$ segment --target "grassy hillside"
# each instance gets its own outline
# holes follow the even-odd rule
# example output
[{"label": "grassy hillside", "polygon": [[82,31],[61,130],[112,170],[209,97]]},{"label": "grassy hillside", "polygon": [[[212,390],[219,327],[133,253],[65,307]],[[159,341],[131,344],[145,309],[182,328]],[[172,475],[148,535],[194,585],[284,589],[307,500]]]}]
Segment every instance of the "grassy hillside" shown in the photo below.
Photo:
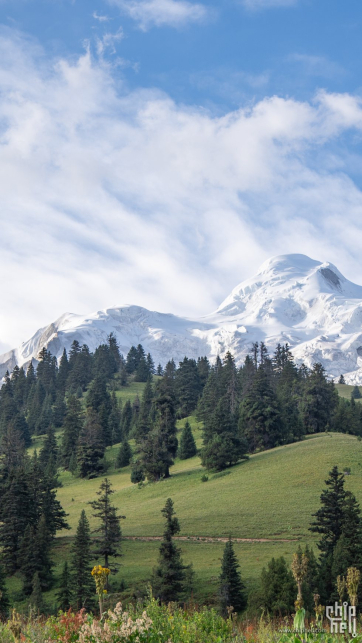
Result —
[{"label": "grassy hillside", "polygon": [[[303,441],[253,455],[250,459],[221,474],[208,474],[208,482],[202,482],[201,477],[205,472],[198,457],[183,461],[177,460],[171,470],[171,478],[157,483],[147,484],[142,488],[130,483],[130,469],[115,470],[113,464],[119,445],[107,449],[107,459],[110,464],[108,475],[115,491],[113,499],[122,514],[126,515],[122,528],[124,537],[122,566],[117,576],[129,585],[140,583],[149,577],[157,558],[159,541],[153,539],[162,535],[163,525],[161,510],[167,498],[172,497],[181,525],[181,545],[185,563],[193,562],[197,577],[196,598],[202,600],[216,591],[223,543],[213,539],[231,537],[252,540],[236,542],[235,549],[240,561],[242,573],[248,587],[254,586],[263,566],[273,557],[283,555],[290,560],[299,543],[303,544],[316,542],[308,531],[312,513],[319,507],[319,498],[329,471],[336,463],[342,471],[346,466],[352,470],[346,481],[346,487],[355,493],[358,501],[362,503],[362,442],[353,436],[333,433],[311,436]],[[69,516],[71,532],[63,532],[57,540],[55,556],[57,565],[56,574],[68,552],[81,510],[85,509],[93,527],[95,525],[88,502],[95,498],[101,479],[81,480],[63,471],[61,478],[63,485],[58,491],[58,497]],[[141,397],[144,385],[134,383],[120,392],[122,399]],[[190,420],[198,448],[202,445],[201,428],[193,416]],[[351,388],[338,385],[339,393],[349,397]],[[37,438],[35,446],[40,449],[42,438]],[[13,578],[12,586],[15,590],[18,582]]]},{"label": "grassy hillside", "polygon": [[[338,392],[339,395],[344,398],[350,400],[351,398],[351,393],[354,388],[354,386],[353,385],[341,384],[336,384],[336,388]],[[360,392],[362,393],[362,387],[359,387]],[[357,398],[356,402],[362,400],[358,399]]]}]

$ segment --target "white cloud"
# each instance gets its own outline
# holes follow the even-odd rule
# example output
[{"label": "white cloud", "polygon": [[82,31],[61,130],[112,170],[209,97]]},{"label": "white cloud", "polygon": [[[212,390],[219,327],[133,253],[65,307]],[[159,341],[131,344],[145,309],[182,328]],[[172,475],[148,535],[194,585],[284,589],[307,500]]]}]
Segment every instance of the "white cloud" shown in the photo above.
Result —
[{"label": "white cloud", "polygon": [[288,252],[301,252],[322,260],[332,260],[351,279],[362,281],[362,269],[360,265],[362,194],[347,173],[344,134],[352,128],[362,131],[362,100],[350,95],[319,93],[311,103],[276,97],[267,98],[247,108],[216,117],[205,110],[177,105],[167,96],[155,90],[129,92],[113,80],[111,67],[101,60],[93,61],[88,52],[76,61],[61,60],[53,63],[34,45],[9,30],[0,34],[0,171],[1,179],[0,292],[0,342],[15,345],[65,311],[88,312],[112,305],[134,303],[156,310],[196,316],[211,311],[237,283],[251,274],[267,256]]},{"label": "white cloud", "polygon": [[211,13],[204,5],[197,3],[192,3],[185,0],[108,0],[109,3],[117,6],[125,13],[138,23],[139,27],[145,31],[154,26],[159,27],[167,26],[176,27],[182,27],[190,23],[204,22],[208,18]]},{"label": "white cloud", "polygon": [[104,15],[98,14],[95,10],[92,15],[94,19],[98,20],[100,22],[105,22],[109,21],[109,17],[106,15]]},{"label": "white cloud", "polygon": [[115,54],[117,50],[116,49],[116,44],[120,42],[124,37],[124,33],[121,27],[114,33],[108,32],[102,35],[102,37],[97,37],[96,42],[96,47],[98,55],[101,56],[107,51],[111,54]]}]

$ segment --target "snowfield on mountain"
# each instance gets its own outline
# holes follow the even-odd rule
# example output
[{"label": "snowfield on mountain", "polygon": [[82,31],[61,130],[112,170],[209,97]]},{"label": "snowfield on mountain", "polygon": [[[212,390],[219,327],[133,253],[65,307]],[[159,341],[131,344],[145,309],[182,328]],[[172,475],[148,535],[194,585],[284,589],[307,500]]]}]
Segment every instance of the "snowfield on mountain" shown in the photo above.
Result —
[{"label": "snowfield on mountain", "polygon": [[196,358],[205,355],[212,360],[218,355],[222,356],[230,350],[240,365],[255,341],[264,341],[271,353],[278,343],[289,344],[297,363],[304,363],[310,367],[317,362],[321,362],[330,377],[337,378],[342,372],[348,384],[362,383],[362,287],[347,280],[334,265],[328,262],[322,263],[299,253],[274,257],[263,263],[255,276],[244,281],[235,288],[214,313],[198,319],[192,319],[151,311],[138,306],[127,305],[109,308],[88,315],[64,314],[56,321],[36,332],[33,337],[19,347],[0,356],[0,377],[17,365],[27,365],[31,359],[36,360],[39,352],[45,345],[58,359],[65,348],[69,351],[74,340],[87,344],[92,351],[100,344],[105,342],[111,332],[115,334],[122,352],[126,354],[132,345],[142,344],[146,352],[150,352],[155,362],[163,364],[172,357],[177,363],[185,356]]}]

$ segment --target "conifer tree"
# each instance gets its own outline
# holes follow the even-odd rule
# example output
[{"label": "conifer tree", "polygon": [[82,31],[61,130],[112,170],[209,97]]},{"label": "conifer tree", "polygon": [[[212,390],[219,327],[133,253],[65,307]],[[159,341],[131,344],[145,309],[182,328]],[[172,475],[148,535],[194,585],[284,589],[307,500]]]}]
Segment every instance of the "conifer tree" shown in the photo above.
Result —
[{"label": "conifer tree", "polygon": [[361,511],[358,503],[355,497],[351,492],[346,491],[343,508],[343,519],[341,533],[333,551],[332,576],[332,581],[336,579],[338,575],[345,576],[349,567],[354,567],[362,571],[362,526]]},{"label": "conifer tree", "polygon": [[178,455],[180,459],[184,460],[195,456],[197,452],[196,444],[192,433],[191,426],[188,420],[186,420],[181,436],[180,441]]},{"label": "conifer tree", "polygon": [[145,479],[145,475],[142,467],[140,462],[138,461],[132,465],[131,472],[131,482],[134,484],[138,484],[144,481]]},{"label": "conifer tree", "polygon": [[342,534],[344,518],[344,507],[346,496],[346,492],[344,488],[344,475],[338,471],[338,467],[334,466],[330,472],[328,478],[325,482],[328,487],[321,493],[321,508],[312,516],[316,519],[311,523],[310,530],[311,531],[320,535],[320,540],[317,545],[320,552],[320,575],[321,583],[324,589],[324,594],[321,600],[328,600],[334,591],[332,571],[333,559],[333,552]]},{"label": "conifer tree", "polygon": [[82,407],[81,404],[74,395],[68,396],[67,405],[67,409],[65,417],[61,451],[61,461],[64,468],[69,470],[70,461],[76,450],[79,437],[83,427]]},{"label": "conifer tree", "polygon": [[134,430],[134,435],[137,442],[140,443],[146,438],[151,429],[152,425],[151,415],[152,403],[154,398],[154,394],[151,379],[149,378],[146,383],[145,387],[143,391],[141,404],[136,426]]},{"label": "conifer tree", "polygon": [[64,612],[68,611],[71,605],[72,599],[72,584],[70,572],[68,567],[68,563],[69,562],[65,561],[63,566],[62,573],[60,578],[60,582],[59,589],[56,595],[58,603],[59,609]]},{"label": "conifer tree", "polygon": [[219,401],[213,414],[212,414],[208,425],[204,426],[203,434],[204,442],[204,446],[201,452],[202,465],[210,469],[222,470],[229,466],[231,466],[241,459],[246,459],[247,443],[238,428],[236,415],[231,413],[230,402],[226,394]]},{"label": "conifer tree", "polygon": [[346,384],[345,379],[343,374],[341,374],[338,381],[339,384]]},{"label": "conifer tree", "polygon": [[50,425],[47,431],[45,440],[44,440],[42,449],[39,455],[39,462],[44,471],[45,471],[50,463],[53,466],[51,467],[53,475],[56,475],[57,468],[58,454],[58,447],[54,427]]},{"label": "conifer tree", "polygon": [[267,373],[263,366],[260,366],[257,371],[254,377],[251,385],[240,406],[240,413],[239,426],[247,441],[250,452],[254,452],[257,449],[265,449],[272,448],[282,443],[284,437],[283,432],[281,412],[279,402],[274,392],[269,383]]},{"label": "conifer tree", "polygon": [[[139,459],[140,466],[142,471],[150,481],[157,481],[163,478],[169,478],[169,469],[173,462],[166,440],[161,431],[157,427],[150,432],[142,443],[140,448]],[[132,477],[136,477],[134,473]]]},{"label": "conifer tree", "polygon": [[184,591],[185,573],[185,567],[181,558],[181,551],[175,544],[173,540],[173,536],[177,535],[180,531],[179,521],[176,517],[172,499],[168,498],[164,507],[161,512],[165,518],[165,527],[163,535],[163,539],[159,549],[159,559],[157,568],[153,571],[152,586],[155,597],[165,603],[176,602],[180,599]]},{"label": "conifer tree", "polygon": [[294,610],[294,602],[296,594],[296,585],[292,573],[288,567],[284,558],[282,557],[276,559],[274,558],[269,562],[267,568],[263,568],[261,576],[261,582],[260,597],[261,603],[269,615],[276,617],[286,616]]},{"label": "conifer tree", "polygon": [[79,610],[84,607],[89,608],[91,606],[94,593],[94,583],[91,574],[91,541],[89,523],[84,510],[83,509],[78,523],[76,535],[72,547],[72,553],[70,569],[72,581],[73,597],[73,603],[75,608]]},{"label": "conifer tree", "polygon": [[65,395],[67,379],[69,374],[70,369],[66,349],[64,348],[61,359],[60,360],[56,383],[58,392],[62,393],[62,398]]},{"label": "conifer tree", "polygon": [[45,604],[43,598],[40,580],[38,571],[35,573],[32,580],[32,591],[29,599],[29,603],[33,610],[35,610],[39,614],[43,614],[45,611]]},{"label": "conifer tree", "polygon": [[77,470],[81,478],[91,478],[96,476],[103,472],[104,467],[103,460],[105,450],[103,441],[102,428],[98,415],[93,409],[89,408],[87,412],[85,424],[79,436],[77,452]]},{"label": "conifer tree", "polygon": [[195,409],[197,405],[198,399],[202,389],[197,366],[196,361],[185,357],[183,361],[179,363],[179,367],[176,372],[175,379],[176,392],[182,417],[189,416]]},{"label": "conifer tree", "polygon": [[338,403],[338,395],[333,382],[328,382],[325,375],[325,371],[321,364],[316,363],[305,383],[304,388],[303,398],[301,406],[302,416],[306,433],[318,433],[326,430],[326,427],[331,425],[334,410]]},{"label": "conifer tree", "polygon": [[361,399],[362,396],[358,386],[354,386],[354,387],[351,393],[351,399]]},{"label": "conifer tree", "polygon": [[237,560],[230,536],[229,539],[225,545],[222,562],[219,588],[220,606],[223,615],[227,615],[227,608],[232,606],[235,612],[241,612],[246,608],[247,598],[246,600],[245,586],[241,578],[239,570],[240,566]]},{"label": "conifer tree", "polygon": [[121,423],[121,407],[117,399],[114,391],[112,391],[111,398],[111,409],[108,420],[109,426],[109,433],[111,437],[111,441],[112,445],[120,442],[122,438]]},{"label": "conifer tree", "polygon": [[99,520],[100,524],[93,532],[98,535],[95,540],[95,547],[94,554],[104,557],[104,567],[109,568],[109,559],[121,556],[120,549],[121,545],[122,535],[120,524],[120,520],[125,518],[125,516],[119,515],[115,506],[111,504],[111,495],[114,491],[109,480],[106,477],[101,484],[98,493],[97,491],[98,499],[89,503],[94,511],[93,516]]},{"label": "conifer tree", "polygon": [[121,425],[121,434],[123,439],[128,437],[131,428],[132,422],[132,417],[133,415],[132,410],[132,406],[129,398],[124,405],[122,410]]},{"label": "conifer tree", "polygon": [[124,441],[123,441],[120,447],[117,455],[116,466],[120,468],[126,467],[130,464],[132,456],[132,450],[128,441],[126,440]]}]

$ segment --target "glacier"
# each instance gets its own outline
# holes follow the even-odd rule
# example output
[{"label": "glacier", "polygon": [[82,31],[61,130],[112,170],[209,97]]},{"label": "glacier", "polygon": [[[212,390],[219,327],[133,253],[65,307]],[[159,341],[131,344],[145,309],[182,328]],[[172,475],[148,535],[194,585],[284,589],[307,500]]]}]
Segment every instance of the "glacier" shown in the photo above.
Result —
[{"label": "glacier", "polygon": [[230,351],[240,365],[250,351],[253,342],[263,341],[272,353],[278,343],[288,343],[298,364],[304,363],[311,368],[316,361],[322,363],[329,377],[336,379],[343,373],[348,384],[362,384],[362,287],[346,279],[332,263],[316,261],[302,254],[289,254],[270,258],[262,265],[254,276],[240,283],[213,313],[198,319],[187,318],[147,310],[139,306],[129,305],[109,308],[87,315],[65,313],[57,320],[36,332],[26,343],[0,356],[0,378],[7,370],[12,371],[16,364],[26,366],[31,360],[35,362],[39,352],[44,346],[59,359],[64,349],[69,350],[74,339],[88,345],[91,351],[106,340],[111,331],[116,336],[122,353],[126,354],[132,345],[142,344],[146,351],[151,353],[155,362],[163,365],[172,357],[177,363],[186,356],[195,358],[205,356],[212,360]]}]

